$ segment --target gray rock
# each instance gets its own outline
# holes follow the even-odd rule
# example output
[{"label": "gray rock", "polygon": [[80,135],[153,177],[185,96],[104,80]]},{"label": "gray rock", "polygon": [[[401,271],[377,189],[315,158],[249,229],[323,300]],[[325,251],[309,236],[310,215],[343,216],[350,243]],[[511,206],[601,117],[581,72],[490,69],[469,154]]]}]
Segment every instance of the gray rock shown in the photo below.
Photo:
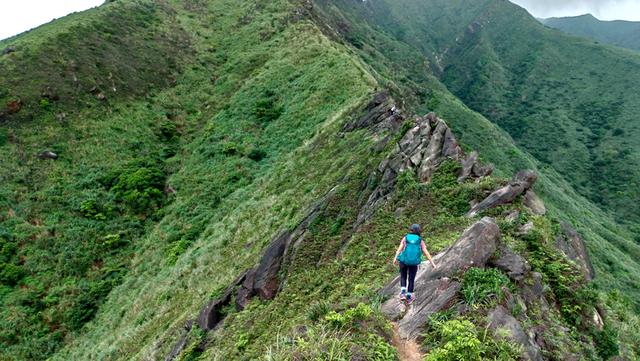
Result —
[{"label": "gray rock", "polygon": [[540,301],[545,301],[544,296],[544,285],[542,281],[542,275],[537,272],[530,272],[531,278],[522,282],[523,286],[521,289],[521,294],[525,301],[528,305],[532,305]]},{"label": "gray rock", "polygon": [[433,133],[425,150],[421,164],[417,174],[422,182],[428,182],[442,159],[442,148],[445,134],[448,128],[444,122],[438,119],[437,124]]},{"label": "gray rock", "polygon": [[520,227],[518,229],[517,233],[523,235],[527,234],[535,228],[534,222],[530,221]]},{"label": "gray rock", "polygon": [[192,327],[193,320],[187,320],[184,328],[180,337],[170,352],[165,359],[165,361],[171,361],[177,358],[183,350],[186,345],[189,333]]},{"label": "gray rock", "polygon": [[212,300],[203,306],[196,320],[196,322],[202,330],[213,330],[225,317],[225,314],[222,312],[223,308],[230,304],[233,287],[229,287],[219,298]]},{"label": "gray rock", "polygon": [[364,115],[356,120],[349,122],[343,127],[343,132],[350,132],[358,129],[369,128],[375,131],[388,130],[392,130],[397,129],[404,120],[404,118],[399,112],[393,101],[389,96],[388,91],[383,91],[376,94],[373,98],[367,105],[364,110]]},{"label": "gray rock", "polygon": [[416,277],[415,284],[416,300],[407,311],[395,297],[399,291],[399,276],[390,282],[379,292],[383,295],[392,297],[382,305],[382,310],[389,318],[398,320],[400,334],[404,337],[413,337],[419,333],[430,314],[451,306],[460,287],[459,283],[451,280],[452,277],[472,267],[483,267],[496,249],[497,243],[500,237],[500,229],[493,219],[486,217],[468,228],[453,245],[434,257],[437,267],[434,271],[431,265],[421,266]]},{"label": "gray rock", "polygon": [[488,209],[504,204],[507,204],[512,202],[520,195],[531,188],[537,179],[537,175],[531,170],[522,170],[524,171],[519,171],[509,183],[509,184],[495,191],[490,195],[471,209],[467,215],[469,217],[473,217]]},{"label": "gray rock", "polygon": [[523,358],[527,360],[542,361],[543,359],[540,349],[536,342],[523,329],[519,321],[514,318],[503,306],[498,306],[489,313],[489,328],[495,331],[498,337],[504,337],[522,346],[523,348]]},{"label": "gray rock", "polygon": [[520,216],[520,211],[516,210],[514,210],[510,212],[505,216],[505,220],[510,223],[514,223]]},{"label": "gray rock", "polygon": [[479,155],[477,151],[473,151],[469,156],[464,159],[463,159],[461,163],[462,167],[461,173],[458,179],[458,182],[462,183],[463,182],[472,175],[472,171],[478,160]]},{"label": "gray rock", "polygon": [[490,260],[489,264],[505,272],[512,279],[516,281],[522,281],[531,268],[526,260],[506,247],[502,247],[500,250],[500,255],[498,258]]},{"label": "gray rock", "polygon": [[461,287],[460,283],[445,277],[425,283],[418,289],[416,301],[407,308],[397,297],[394,297],[383,304],[381,310],[385,316],[393,320],[397,320],[399,335],[403,338],[408,339],[418,336],[429,316],[441,310],[446,309],[452,306]]},{"label": "gray rock", "polygon": [[447,128],[444,134],[443,144],[441,153],[443,157],[452,159],[456,160],[460,160],[463,158],[464,154],[460,146],[451,129],[447,127]]},{"label": "gray rock", "polygon": [[284,256],[285,250],[288,244],[289,235],[285,233],[273,241],[267,249],[255,271],[255,279],[253,285],[253,289],[255,292],[261,299],[266,300],[272,299],[276,294],[280,285],[278,274],[280,270]]},{"label": "gray rock", "polygon": [[487,177],[488,176],[492,174],[494,170],[494,166],[492,164],[486,165],[484,166],[477,163],[473,167],[472,171],[472,175],[477,178]]},{"label": "gray rock", "polygon": [[47,151],[43,151],[38,154],[38,158],[42,160],[48,160],[46,159],[55,160],[58,158],[58,155],[52,151],[46,150]]},{"label": "gray rock", "polygon": [[546,208],[543,201],[541,200],[533,190],[530,189],[526,191],[524,196],[523,201],[524,206],[528,208],[534,214],[538,215],[542,215],[546,214]]},{"label": "gray rock", "polygon": [[595,272],[591,262],[587,251],[585,242],[575,229],[566,222],[561,222],[561,228],[562,232],[556,239],[556,245],[566,256],[577,264],[582,270],[586,280],[592,280],[595,276]]}]

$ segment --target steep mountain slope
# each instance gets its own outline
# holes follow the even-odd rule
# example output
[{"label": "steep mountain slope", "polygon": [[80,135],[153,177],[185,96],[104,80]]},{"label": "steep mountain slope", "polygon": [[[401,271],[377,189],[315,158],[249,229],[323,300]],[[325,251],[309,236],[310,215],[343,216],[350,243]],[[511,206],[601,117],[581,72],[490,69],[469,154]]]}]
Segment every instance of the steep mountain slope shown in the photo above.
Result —
[{"label": "steep mountain slope", "polygon": [[[640,81],[637,69],[640,63],[640,56],[562,35],[541,25],[524,10],[506,1],[486,0],[474,2],[464,1],[376,1],[359,4],[349,1],[341,1],[332,5],[367,22],[371,28],[422,53],[426,58],[425,63],[435,70],[450,90],[470,107],[505,129],[520,146],[564,176],[578,192],[614,214],[619,222],[637,222],[639,213],[637,207],[637,135],[638,94],[631,91]],[[363,34],[369,46],[379,50],[378,37]]]},{"label": "steep mountain slope", "polygon": [[602,21],[589,14],[579,16],[542,19],[540,21],[549,27],[557,29],[576,36],[585,37],[602,43],[609,44],[633,50],[640,50],[640,22],[626,21]]},{"label": "steep mountain slope", "polygon": [[[479,201],[521,168],[537,169],[540,174],[537,190],[548,201],[549,217],[532,216],[518,202],[490,213],[505,222],[506,212],[519,208],[524,214],[513,226],[501,225],[509,244],[536,266],[552,291],[546,295],[551,319],[541,318],[538,305],[518,319],[528,328],[534,322],[551,330],[546,334],[548,356],[611,354],[616,344],[625,358],[637,355],[638,322],[626,297],[638,294],[638,250],[626,229],[573,190],[564,178],[513,144],[509,135],[457,99],[438,79],[444,60],[438,52],[457,31],[458,18],[441,19],[441,31],[422,42],[420,21],[405,15],[407,40],[384,28],[396,25],[394,17],[362,17],[384,3],[284,1],[131,1],[119,0],[0,43],[7,51],[0,57],[2,186],[1,202],[2,271],[1,359],[246,359],[359,355],[366,359],[395,359],[390,325],[380,312],[378,292],[395,272],[388,261],[407,223],[424,223],[431,249],[436,252],[452,244],[476,219],[464,217],[472,201]],[[466,149],[479,149],[483,159],[496,163],[496,177],[458,183],[459,165],[441,160],[431,182],[422,183],[408,172],[400,173],[391,190],[369,213],[361,209],[388,179],[375,172],[414,123],[410,114],[436,109]],[[554,283],[559,270],[575,276],[574,268],[551,244],[560,234],[560,221],[570,221],[586,239],[596,270],[597,296],[570,296],[584,287],[575,277]],[[513,355],[513,342],[485,333],[483,356]],[[456,316],[451,322],[472,322],[480,331],[491,308],[508,300],[491,298],[479,311]],[[586,320],[595,306],[602,308],[607,329],[595,330]],[[445,328],[427,330],[429,348],[444,340]],[[528,238],[517,232],[530,219],[537,231]],[[297,243],[295,256],[282,251],[282,244]],[[33,76],[18,70],[34,67]],[[563,309],[572,302],[580,311]],[[464,22],[476,16],[464,12]],[[486,3],[470,8],[481,12]]]},{"label": "steep mountain slope", "polygon": [[[456,40],[461,42],[466,31],[471,29],[475,18],[500,12],[505,21],[510,20],[515,29],[532,24],[543,31],[547,31],[523,10],[505,1],[491,2],[431,1],[420,2],[408,1],[396,2],[379,1],[363,3],[348,1],[318,2],[319,15],[342,40],[353,45],[358,56],[375,69],[382,83],[401,94],[408,108],[420,112],[435,110],[449,121],[461,142],[474,149],[478,149],[485,159],[495,163],[499,174],[507,177],[518,169],[529,168],[541,170],[540,193],[548,202],[549,207],[554,216],[574,224],[587,239],[597,269],[602,271],[596,282],[624,290],[637,299],[640,280],[636,275],[639,267],[636,256],[640,249],[633,234],[620,225],[604,210],[576,193],[571,185],[585,164],[576,164],[576,156],[564,157],[559,164],[569,164],[563,169],[555,163],[542,162],[512,147],[513,140],[487,121],[497,119],[490,116],[486,118],[469,110],[438,81],[436,75],[447,81],[457,68],[459,74],[468,74],[469,82],[494,82],[501,79],[499,70],[485,74],[469,70],[478,65],[501,68],[500,64],[486,61],[473,63],[474,59],[483,59],[483,54],[450,55],[459,48],[453,47],[440,54],[434,45]],[[521,139],[547,151],[555,146],[554,139],[562,134],[554,130],[558,123],[536,118],[536,125],[553,133],[542,132],[538,136]],[[511,117],[541,110],[519,104],[517,109],[508,111]],[[617,179],[624,174],[627,178],[634,170],[627,170],[627,163],[615,162],[605,166],[623,168]],[[485,97],[495,98],[497,94],[489,94],[476,103],[482,106],[504,104]],[[470,94],[479,98],[494,87],[479,87]],[[599,80],[586,75],[581,80],[591,89]],[[445,63],[466,60],[474,64],[458,68]],[[544,111],[568,111],[564,104],[558,104],[553,109],[545,107]],[[514,38],[526,43],[530,38],[515,31]],[[486,32],[488,27],[496,25],[496,21],[488,21],[481,29]],[[560,92],[566,81],[557,81],[556,90]],[[574,38],[562,37],[551,42],[567,40],[571,44]],[[532,82],[544,80],[546,75],[539,78],[527,77]],[[629,203],[626,195],[617,197],[622,202]],[[626,107],[632,108],[638,105],[630,100]],[[562,142],[573,142],[577,139],[565,137]],[[622,212],[637,214],[627,207]],[[525,49],[512,44],[509,49]],[[503,94],[519,94],[517,89]],[[630,228],[634,229],[636,222],[628,222]],[[607,155],[593,151],[597,157]],[[505,36],[505,44],[512,40]],[[570,174],[569,179],[563,179],[565,174]],[[596,52],[609,51],[597,48]],[[574,84],[570,78],[566,84]],[[634,127],[633,123],[626,123],[630,127]],[[541,96],[549,93],[540,91]],[[635,142],[629,137],[628,143]]]},{"label": "steep mountain slope", "polygon": [[[136,272],[170,270],[181,254],[198,240],[209,224],[223,219],[233,209],[254,213],[259,207],[250,198],[259,195],[264,207],[285,210],[276,217],[260,219],[268,228],[255,225],[235,228],[225,221],[211,230],[257,236],[290,221],[312,196],[326,191],[319,179],[285,197],[293,179],[270,177],[269,169],[283,169],[280,157],[299,147],[319,130],[320,125],[340,117],[340,112],[358,104],[372,87],[373,81],[321,35],[306,30],[291,4],[284,2],[267,6],[218,2],[212,5],[119,1],[47,26],[2,44],[16,50],[2,57],[3,104],[21,104],[19,111],[8,110],[2,126],[2,205],[3,247],[2,328],[3,358],[42,359],[68,340],[94,315],[111,289],[122,282],[132,263],[146,262],[129,278],[139,284],[144,279]],[[187,35],[165,53],[155,50],[164,34]],[[173,56],[189,57],[177,65],[175,74],[164,74]],[[128,55],[131,47],[140,48],[140,70]],[[59,155],[57,160],[38,159],[39,152],[48,149]],[[126,88],[148,72],[155,80],[140,80],[145,87]],[[31,67],[41,72],[30,78],[15,70]],[[66,41],[71,36],[94,42],[89,44]],[[70,63],[83,64],[71,74],[66,65]],[[267,178],[276,184],[270,189],[259,182]],[[213,288],[195,288],[191,291],[209,293]],[[131,21],[130,28],[110,21]],[[260,238],[254,241],[255,253],[261,249]],[[103,31],[118,28],[126,35]],[[235,28],[235,37],[227,36],[230,28]],[[326,177],[338,177],[342,174],[329,172]],[[104,58],[116,63],[100,65]],[[221,257],[216,250],[209,256]]]}]

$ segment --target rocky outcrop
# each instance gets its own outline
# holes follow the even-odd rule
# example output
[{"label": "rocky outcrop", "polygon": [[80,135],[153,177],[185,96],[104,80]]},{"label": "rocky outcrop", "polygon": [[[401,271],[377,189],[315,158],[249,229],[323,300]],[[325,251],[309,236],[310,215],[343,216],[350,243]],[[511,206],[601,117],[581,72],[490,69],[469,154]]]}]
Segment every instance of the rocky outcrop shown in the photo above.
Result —
[{"label": "rocky outcrop", "polygon": [[328,200],[334,194],[335,188],[334,188],[311,208],[305,217],[293,230],[283,232],[272,240],[257,266],[247,271],[246,275],[241,283],[236,295],[236,307],[239,311],[244,308],[253,296],[257,296],[264,300],[273,299],[281,289],[284,283],[284,278],[279,278],[285,261],[293,257],[309,226],[323,210]]},{"label": "rocky outcrop", "polygon": [[495,191],[482,201],[471,208],[467,215],[469,217],[473,217],[488,209],[501,205],[511,203],[519,196],[530,189],[534,184],[537,179],[537,175],[531,170],[522,170],[517,173],[507,185]]},{"label": "rocky outcrop", "polygon": [[528,208],[533,214],[538,215],[542,215],[546,214],[546,208],[543,202],[532,189],[528,189],[523,198],[523,202],[524,206]]},{"label": "rocky outcrop", "polygon": [[244,272],[233,282],[225,290],[222,295],[210,301],[203,306],[196,320],[196,322],[202,330],[212,330],[224,319],[225,315],[222,311],[226,306],[230,305],[233,293],[237,285],[241,284],[244,280],[248,272]]},{"label": "rocky outcrop", "polygon": [[462,169],[461,173],[457,181],[461,183],[470,177],[475,178],[479,178],[488,176],[493,173],[493,165],[481,165],[478,160],[479,155],[477,151],[473,151],[465,158],[461,161]]},{"label": "rocky outcrop", "polygon": [[541,351],[534,338],[530,337],[523,329],[519,321],[512,316],[507,309],[502,306],[498,306],[488,314],[489,321],[489,327],[496,332],[497,337],[504,337],[522,346],[523,350],[523,358],[527,360],[538,361],[542,361],[543,359]]},{"label": "rocky outcrop", "polygon": [[405,119],[396,105],[394,101],[389,95],[387,91],[383,91],[376,94],[372,100],[367,105],[364,110],[364,115],[350,122],[346,123],[343,127],[343,132],[350,132],[359,129],[368,128],[376,132],[387,130],[396,130],[402,123]]},{"label": "rocky outcrop", "polygon": [[567,223],[563,222],[561,226],[562,233],[556,238],[556,245],[566,256],[568,258],[575,262],[582,270],[586,280],[589,281],[595,277],[595,272],[591,262],[587,251],[585,242],[575,229]]},{"label": "rocky outcrop", "polygon": [[380,291],[381,295],[392,297],[382,305],[382,311],[387,317],[398,320],[399,332],[402,337],[410,338],[419,334],[428,316],[451,305],[460,287],[459,283],[450,279],[472,267],[484,267],[489,259],[495,251],[500,237],[500,231],[498,226],[492,218],[485,217],[468,228],[453,245],[434,257],[437,268],[433,269],[431,265],[427,265],[419,270],[415,280],[415,287],[419,292],[413,305],[407,310],[402,302],[395,297],[398,291],[399,277],[395,278]]},{"label": "rocky outcrop", "polygon": [[391,154],[381,162],[375,172],[371,174],[368,184],[376,184],[375,190],[371,193],[362,206],[354,226],[355,229],[372,217],[379,205],[383,204],[394,191],[397,177],[401,172],[412,171],[423,182],[428,182],[439,165],[446,159],[452,159],[462,163],[462,169],[459,180],[463,181],[471,177],[476,178],[489,175],[492,171],[493,166],[482,166],[478,161],[478,152],[471,153],[467,158],[459,145],[452,131],[443,120],[438,118],[433,112],[421,117],[416,117],[415,125],[404,134]]},{"label": "rocky outcrop", "polygon": [[192,330],[193,320],[188,320],[185,324],[180,337],[178,341],[174,345],[169,354],[165,357],[165,361],[171,361],[175,359],[182,352],[186,345],[189,333]]},{"label": "rocky outcrop", "polygon": [[509,277],[515,281],[519,281],[523,280],[526,274],[532,269],[526,260],[506,247],[501,247],[499,251],[499,257],[492,258],[489,262],[491,266],[499,269],[506,273]]},{"label": "rocky outcrop", "polygon": [[531,305],[541,300],[544,300],[544,285],[542,279],[542,275],[538,272],[532,272],[531,277],[528,281],[524,283],[524,287],[522,287],[521,292],[522,295],[527,304]]},{"label": "rocky outcrop", "polygon": [[58,155],[52,151],[46,150],[47,151],[43,151],[38,154],[38,158],[42,160],[54,160],[58,158]]}]

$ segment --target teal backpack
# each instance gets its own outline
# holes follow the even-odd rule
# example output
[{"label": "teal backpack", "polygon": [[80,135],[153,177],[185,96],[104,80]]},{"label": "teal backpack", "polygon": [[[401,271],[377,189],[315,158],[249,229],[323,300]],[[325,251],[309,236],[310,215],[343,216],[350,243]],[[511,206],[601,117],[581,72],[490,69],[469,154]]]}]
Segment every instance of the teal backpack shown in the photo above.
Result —
[{"label": "teal backpack", "polygon": [[405,248],[402,253],[398,257],[398,261],[399,261],[406,265],[411,266],[419,265],[421,263],[422,259],[421,242],[422,240],[420,236],[415,234],[407,234],[405,237]]}]

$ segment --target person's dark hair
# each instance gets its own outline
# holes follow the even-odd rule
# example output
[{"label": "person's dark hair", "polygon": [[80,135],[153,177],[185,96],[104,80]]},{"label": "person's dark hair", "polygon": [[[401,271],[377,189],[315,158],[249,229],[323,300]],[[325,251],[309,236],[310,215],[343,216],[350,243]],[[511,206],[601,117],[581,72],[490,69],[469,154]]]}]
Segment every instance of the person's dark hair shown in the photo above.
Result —
[{"label": "person's dark hair", "polygon": [[421,233],[421,229],[420,225],[416,224],[412,224],[410,227],[410,231],[413,235],[414,234],[420,235]]}]

